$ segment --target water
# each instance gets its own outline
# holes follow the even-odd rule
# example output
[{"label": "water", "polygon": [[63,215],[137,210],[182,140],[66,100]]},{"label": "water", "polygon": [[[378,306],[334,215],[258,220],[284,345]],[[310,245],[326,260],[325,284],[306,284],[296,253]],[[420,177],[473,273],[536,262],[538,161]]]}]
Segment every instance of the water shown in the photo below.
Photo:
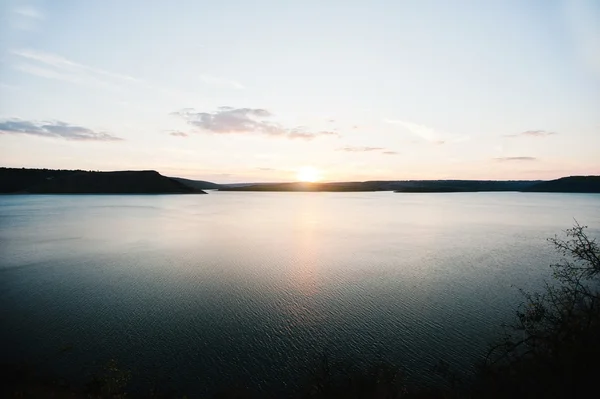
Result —
[{"label": "water", "polygon": [[[273,392],[284,392],[308,372],[322,353],[363,363],[382,358],[403,365],[415,379],[441,359],[462,371],[482,356],[490,340],[499,335],[501,322],[510,321],[521,299],[516,288],[537,289],[555,256],[545,239],[571,226],[574,217],[597,234],[600,226],[600,195],[574,194],[475,193],[437,194],[352,193],[255,193],[215,192],[204,196],[0,196],[0,302],[2,354],[6,361],[25,362],[76,377],[113,357],[136,376],[138,384],[157,379],[188,393],[210,393],[222,385],[238,384]],[[70,351],[57,355],[64,345],[73,346]]]}]

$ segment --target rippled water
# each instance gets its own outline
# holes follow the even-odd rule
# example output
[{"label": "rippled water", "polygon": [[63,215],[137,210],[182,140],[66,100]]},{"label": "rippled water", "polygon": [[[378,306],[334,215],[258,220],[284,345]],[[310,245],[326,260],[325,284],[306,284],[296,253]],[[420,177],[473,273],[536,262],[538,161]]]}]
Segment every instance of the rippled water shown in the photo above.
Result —
[{"label": "rippled water", "polygon": [[[113,357],[139,377],[164,379],[187,392],[208,392],[231,382],[279,392],[311,368],[321,353],[366,363],[379,357],[402,364],[415,376],[442,359],[463,370],[481,355],[503,321],[509,320],[521,299],[516,288],[536,289],[555,256],[545,239],[571,226],[575,217],[597,233],[600,226],[600,195],[572,194],[476,193],[444,194],[340,193],[253,193],[215,192],[202,196],[0,196],[0,299],[2,326],[0,334],[5,360],[28,362],[75,375]],[[64,345],[72,345],[72,351],[55,355]]]}]

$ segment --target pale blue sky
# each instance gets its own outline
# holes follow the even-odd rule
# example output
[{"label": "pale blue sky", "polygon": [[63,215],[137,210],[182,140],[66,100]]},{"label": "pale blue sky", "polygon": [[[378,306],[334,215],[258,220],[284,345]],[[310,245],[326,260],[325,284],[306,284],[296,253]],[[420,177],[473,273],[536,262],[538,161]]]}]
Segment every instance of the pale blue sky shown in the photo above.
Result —
[{"label": "pale blue sky", "polygon": [[481,179],[543,179],[575,174],[600,174],[600,2],[594,0],[346,1],[209,1],[91,0],[2,1],[0,6],[0,160],[1,166],[96,169],[100,170],[155,169],[165,174],[223,182],[294,180],[297,169],[307,165],[318,169],[325,180],[474,178]]}]

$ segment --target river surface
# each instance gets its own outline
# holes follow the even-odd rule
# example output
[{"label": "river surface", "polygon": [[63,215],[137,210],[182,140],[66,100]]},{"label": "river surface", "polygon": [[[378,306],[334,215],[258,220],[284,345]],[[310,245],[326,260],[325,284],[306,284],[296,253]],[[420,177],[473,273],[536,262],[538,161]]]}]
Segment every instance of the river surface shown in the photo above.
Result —
[{"label": "river surface", "polygon": [[235,384],[269,392],[285,392],[307,374],[322,355],[362,363],[383,359],[403,366],[414,379],[423,377],[428,369],[442,360],[464,372],[483,354],[488,344],[501,333],[500,324],[511,320],[522,298],[517,289],[538,290],[556,256],[546,239],[572,226],[574,218],[587,225],[594,236],[600,232],[600,194],[495,193],[399,194],[389,193],[274,193],[212,192],[208,195],[164,195],[0,196],[0,303],[2,352],[5,361],[25,363],[78,379],[111,359],[132,372],[138,385],[157,380],[188,393],[205,394]]}]

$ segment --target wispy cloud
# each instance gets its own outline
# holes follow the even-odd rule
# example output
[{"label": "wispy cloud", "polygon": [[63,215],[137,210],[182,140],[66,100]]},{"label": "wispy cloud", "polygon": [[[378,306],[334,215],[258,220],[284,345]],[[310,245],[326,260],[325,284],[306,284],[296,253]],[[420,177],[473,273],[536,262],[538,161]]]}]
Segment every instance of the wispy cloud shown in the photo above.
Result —
[{"label": "wispy cloud", "polygon": [[349,146],[338,149],[338,151],[350,152],[350,153],[373,152],[379,152],[384,155],[395,155],[399,154],[395,151],[391,151],[386,149],[387,148],[380,147],[358,146]]},{"label": "wispy cloud", "polygon": [[155,85],[129,75],[118,73],[87,65],[56,54],[30,49],[19,49],[10,51],[19,62],[14,64],[14,68],[28,74],[49,79],[59,80],[79,85],[97,87],[119,92],[123,92],[132,89],[141,89],[153,91],[163,95],[179,98],[186,94],[179,91]]},{"label": "wispy cloud", "polygon": [[189,135],[187,133],[180,131],[170,131],[168,134],[175,137],[188,137]]},{"label": "wispy cloud", "polygon": [[205,74],[200,75],[200,80],[207,84],[215,86],[220,87],[230,88],[240,90],[246,88],[242,84],[235,80],[223,78]]},{"label": "wispy cloud", "polygon": [[41,63],[58,69],[65,70],[75,73],[82,74],[89,74],[127,82],[143,83],[141,80],[124,74],[115,73],[86,65],[55,54],[28,49],[21,49],[19,50],[13,50],[12,53],[17,56],[25,59]]},{"label": "wispy cloud", "polygon": [[19,64],[13,67],[20,71],[34,76],[66,82],[73,83],[73,84],[89,86],[112,87],[115,89],[119,89],[118,85],[111,85],[110,83],[91,77],[84,77],[74,74],[63,73],[58,71],[41,66],[26,64]]},{"label": "wispy cloud", "polygon": [[402,120],[394,119],[384,119],[384,122],[390,124],[402,127],[407,130],[412,134],[432,144],[441,145],[451,142],[462,142],[468,140],[468,137],[455,135],[424,125]]},{"label": "wispy cloud", "polygon": [[386,119],[385,122],[389,124],[396,125],[403,127],[407,130],[414,135],[431,142],[439,140],[440,133],[434,129],[427,126],[405,121],[401,120],[390,119]]},{"label": "wispy cloud", "polygon": [[13,17],[11,20],[12,27],[19,30],[26,30],[28,31],[37,29],[41,21],[42,21],[46,18],[40,9],[31,5],[20,5],[12,9]]},{"label": "wispy cloud", "polygon": [[385,149],[381,147],[376,147],[360,146],[356,147],[349,146],[341,148],[340,147],[339,151],[352,152],[365,152],[380,151]]},{"label": "wispy cloud", "polygon": [[303,127],[289,128],[285,127],[278,123],[267,120],[273,116],[268,110],[257,108],[244,108],[220,107],[216,112],[198,112],[190,108],[183,109],[172,114],[182,118],[189,124],[203,131],[219,134],[245,133],[258,134],[274,137],[282,137],[290,139],[301,139],[310,140],[318,137],[329,136],[339,136],[338,132],[326,131],[310,132]]},{"label": "wispy cloud", "polygon": [[535,161],[539,160],[535,157],[527,156],[517,156],[513,157],[502,157],[494,158],[495,160],[500,162],[515,161]]},{"label": "wispy cloud", "polygon": [[19,88],[18,86],[2,82],[0,82],[0,89],[7,90],[18,90]]},{"label": "wispy cloud", "polygon": [[558,134],[555,132],[548,131],[542,130],[529,130],[520,133],[514,134],[508,134],[503,137],[507,137],[511,138],[526,137],[531,137],[542,138]]},{"label": "wispy cloud", "polygon": [[130,76],[111,72],[85,65],[55,54],[32,50],[23,49],[21,50],[13,50],[12,54],[18,57],[21,62],[14,65],[14,68],[22,72],[39,77],[67,82],[79,85],[97,87],[119,91],[124,91],[124,84],[134,84],[143,87],[152,88],[142,81]]},{"label": "wispy cloud", "polygon": [[104,132],[95,131],[91,129],[80,126],[72,125],[61,121],[41,122],[28,121],[15,118],[0,120],[0,133],[7,134],[20,134],[79,141],[119,141],[123,139]]},{"label": "wispy cloud", "polygon": [[29,5],[22,5],[14,8],[13,11],[17,15],[29,18],[41,20],[45,18],[42,12],[37,8],[33,6]]}]

